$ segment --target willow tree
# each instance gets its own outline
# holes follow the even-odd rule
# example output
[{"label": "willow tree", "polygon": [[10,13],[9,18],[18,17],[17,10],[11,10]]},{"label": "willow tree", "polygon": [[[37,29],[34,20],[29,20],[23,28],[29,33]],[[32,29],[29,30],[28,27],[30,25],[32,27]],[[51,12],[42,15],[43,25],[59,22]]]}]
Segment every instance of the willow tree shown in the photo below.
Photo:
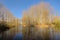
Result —
[{"label": "willow tree", "polygon": [[22,24],[25,26],[27,26],[29,24],[28,21],[29,19],[26,11],[23,12]]},{"label": "willow tree", "polygon": [[14,17],[14,16],[4,5],[0,4],[0,21],[4,21],[8,23],[10,26],[10,27],[14,27],[12,25],[16,26],[15,23],[16,25],[16,21],[14,21],[16,17]]},{"label": "willow tree", "polygon": [[52,7],[47,3],[40,3],[40,4],[32,6],[29,10],[31,15],[29,16],[31,16],[31,20],[34,20],[32,21],[33,23],[35,18],[35,22],[39,23],[38,24],[42,23],[46,23],[44,24],[51,22],[52,22],[52,20],[54,12],[52,9]]},{"label": "willow tree", "polygon": [[[47,25],[52,24],[54,12],[52,7],[47,3],[43,2],[39,3],[41,4],[34,5],[29,8],[28,11],[24,11],[23,16],[22,20],[23,18],[22,24],[23,24],[27,25],[25,24],[30,25],[34,25],[34,27],[33,27],[34,29],[36,24],[40,25],[40,24],[44,25],[44,28],[47,23]],[[32,29],[32,26],[28,26],[30,28],[31,27],[31,29],[28,30],[31,30]],[[41,25],[41,27],[42,27],[42,26]],[[40,31],[40,28],[39,29]],[[36,30],[35,31],[36,33]],[[46,32],[45,31],[45,33],[46,33]]]}]

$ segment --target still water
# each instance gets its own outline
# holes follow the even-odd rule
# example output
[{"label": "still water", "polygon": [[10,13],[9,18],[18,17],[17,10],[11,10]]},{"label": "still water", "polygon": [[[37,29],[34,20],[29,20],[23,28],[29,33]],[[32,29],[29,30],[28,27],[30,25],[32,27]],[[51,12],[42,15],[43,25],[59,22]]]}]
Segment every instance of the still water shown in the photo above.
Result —
[{"label": "still water", "polygon": [[[60,31],[56,31],[55,28],[40,29],[39,32],[38,31],[34,32],[34,28],[31,29],[32,33],[34,32],[35,35],[34,36],[40,32],[40,33],[42,33],[43,36],[45,37],[42,32],[44,31],[44,32],[48,30],[49,33],[50,40],[60,40]],[[19,37],[20,34],[20,38],[22,38],[23,37],[22,31],[20,33],[17,33],[17,36],[16,37],[18,36]],[[19,28],[18,26],[18,32],[19,32],[19,30],[22,30],[22,27]],[[45,34],[46,36],[47,34]],[[41,34],[38,34],[41,35]],[[20,28],[21,28],[21,29]],[[36,33],[36,34],[35,34]],[[31,37],[32,37],[32,36]]]},{"label": "still water", "polygon": [[[8,38],[12,40],[22,40],[23,39],[23,34],[22,34],[22,26],[15,28],[12,29],[3,33],[4,35],[3,35],[6,40]],[[34,35],[35,33],[39,35],[43,35],[44,38],[45,36],[43,35],[44,32],[48,30],[49,33],[50,40],[60,40],[60,31],[55,31],[55,29],[54,28],[48,28],[48,29],[41,29],[39,31],[35,31]],[[32,27],[32,33],[34,31]],[[45,34],[45,35],[48,35],[48,34]],[[40,34],[38,34],[40,32]],[[18,29],[16,30],[16,29]],[[1,35],[0,36],[1,37]],[[44,31],[44,32],[43,32]],[[42,32],[43,32],[43,33]],[[32,37],[32,36],[31,37]],[[9,38],[10,37],[10,38]]]}]

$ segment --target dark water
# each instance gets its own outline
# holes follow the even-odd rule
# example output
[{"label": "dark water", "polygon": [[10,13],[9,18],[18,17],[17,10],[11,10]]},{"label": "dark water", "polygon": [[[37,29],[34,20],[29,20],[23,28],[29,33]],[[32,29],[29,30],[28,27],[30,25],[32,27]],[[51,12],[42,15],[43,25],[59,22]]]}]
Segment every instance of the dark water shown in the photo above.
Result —
[{"label": "dark water", "polygon": [[[8,37],[6,38],[8,40],[7,38],[11,37],[11,40],[23,40],[22,27],[21,26],[20,27],[18,27],[18,32],[14,30],[16,30],[16,28],[13,29],[13,30],[11,30],[4,33],[4,35],[3,36]],[[38,31],[37,31],[34,33],[34,36],[36,32],[38,35],[43,35],[43,37],[45,37],[43,34],[45,31],[49,30],[49,37],[50,37],[50,40],[60,40],[60,31],[57,31],[56,33],[54,28],[42,29],[39,30],[40,34],[38,34]],[[45,35],[48,35],[48,34],[45,34]],[[0,35],[0,38],[1,38],[1,35]],[[41,32],[44,31],[43,33]],[[33,36],[31,36],[32,38]],[[37,38],[37,37],[34,37]],[[41,38],[41,37],[38,37]],[[10,34],[12,34],[10,35]],[[33,30],[33,29],[32,29]],[[27,35],[27,34],[26,34]],[[12,35],[12,36],[11,36]],[[4,39],[5,40],[5,39]],[[37,40],[38,40],[38,39]]]},{"label": "dark water", "polygon": [[55,32],[54,35],[54,39],[56,40],[60,40],[60,32]]},{"label": "dark water", "polygon": [[23,40],[22,30],[22,26],[21,26],[17,28],[18,30],[17,29],[18,32],[13,36],[13,40]]},{"label": "dark water", "polygon": [[18,33],[13,37],[13,40],[22,40],[23,38],[22,34]]},{"label": "dark water", "polygon": [[[45,37],[42,32],[42,31],[46,32],[45,31],[50,30],[48,31],[49,33],[49,35],[50,39],[48,40],[60,40],[60,32],[57,31],[56,33],[54,28],[49,28],[47,29],[40,29],[40,32],[43,34],[39,34],[44,36],[42,37]],[[22,40],[23,38],[23,34],[21,32],[23,31],[20,32],[20,28],[19,26],[18,29],[19,30],[18,33],[13,36],[13,40]],[[33,34],[37,33],[38,35],[38,31],[37,31]],[[37,37],[34,38],[37,40],[38,40],[40,39],[36,39]],[[40,35],[39,38],[41,38]],[[32,31],[33,33],[33,28]],[[48,35],[48,34],[44,34],[47,35]],[[32,35],[31,37],[33,37]],[[22,27],[21,29],[22,30]],[[26,33],[26,35],[27,35],[27,34]],[[47,37],[47,39],[48,39],[48,38]]]}]

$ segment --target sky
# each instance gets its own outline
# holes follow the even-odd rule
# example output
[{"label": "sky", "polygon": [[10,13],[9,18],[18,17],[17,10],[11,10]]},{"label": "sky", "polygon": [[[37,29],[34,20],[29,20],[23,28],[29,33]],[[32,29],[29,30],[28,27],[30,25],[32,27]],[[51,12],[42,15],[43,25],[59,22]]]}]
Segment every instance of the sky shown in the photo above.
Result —
[{"label": "sky", "polygon": [[41,2],[41,1],[46,2],[47,2],[52,6],[54,7],[54,11],[55,10],[59,13],[56,15],[60,16],[60,1],[58,0],[0,0],[0,4],[1,2],[5,7],[6,5],[6,9],[7,7],[11,13],[16,17],[18,18],[22,18],[22,14],[23,10],[25,10],[29,8],[33,5],[35,5]]}]

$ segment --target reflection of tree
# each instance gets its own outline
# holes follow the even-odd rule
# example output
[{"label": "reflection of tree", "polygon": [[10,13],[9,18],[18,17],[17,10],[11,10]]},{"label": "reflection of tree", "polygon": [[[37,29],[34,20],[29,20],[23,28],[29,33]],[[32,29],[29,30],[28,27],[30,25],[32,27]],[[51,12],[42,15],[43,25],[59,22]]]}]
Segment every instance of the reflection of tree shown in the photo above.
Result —
[{"label": "reflection of tree", "polygon": [[[43,2],[37,5],[35,5],[30,8],[30,7],[28,11],[25,11],[23,12],[22,24],[26,26],[23,29],[26,29],[24,30],[27,33],[28,32],[28,34],[31,34],[30,30],[31,32],[32,26],[31,25],[34,25],[34,27],[33,28],[35,28],[35,25],[40,25],[42,27],[43,26],[45,27],[45,26],[51,27],[51,25],[53,21],[53,15],[54,13],[53,13],[54,11],[52,10],[52,7],[48,3],[44,3]],[[47,31],[47,30],[50,30],[47,28],[47,30],[44,31],[47,34],[47,37],[49,37],[49,31]],[[41,23],[42,25],[40,25]],[[35,31],[36,32],[36,30]],[[37,28],[36,29],[37,29]],[[27,30],[26,30],[27,29]],[[46,31],[46,32],[45,31]],[[33,34],[34,34],[34,33]],[[27,35],[27,34],[26,34]],[[45,34],[44,34],[45,35]],[[32,37],[32,36],[31,36]],[[45,36],[44,37],[45,37]]]},{"label": "reflection of tree", "polygon": [[5,23],[7,22],[1,22],[0,25],[0,32],[3,32],[9,29],[8,24]]}]

